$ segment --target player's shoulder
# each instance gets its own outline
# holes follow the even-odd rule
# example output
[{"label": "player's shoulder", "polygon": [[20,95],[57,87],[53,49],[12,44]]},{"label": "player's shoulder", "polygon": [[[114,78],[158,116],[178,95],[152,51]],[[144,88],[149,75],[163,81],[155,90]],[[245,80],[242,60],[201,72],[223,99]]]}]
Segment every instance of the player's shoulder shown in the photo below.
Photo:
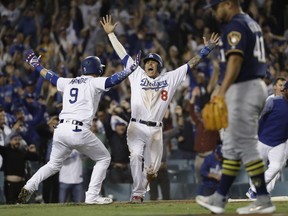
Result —
[{"label": "player's shoulder", "polygon": [[177,77],[177,74],[180,72],[178,71],[182,71],[184,73],[188,71],[189,70],[189,66],[188,63],[186,63],[172,70],[166,71],[168,70],[163,70],[162,73],[163,75],[170,76],[176,76],[172,74],[174,73]]},{"label": "player's shoulder", "polygon": [[266,100],[266,106],[274,107],[273,106],[275,105],[273,104],[278,104],[279,100],[281,104],[281,100],[282,102],[284,98],[283,96],[269,96]]},{"label": "player's shoulder", "polygon": [[284,97],[282,96],[271,96],[273,97],[269,97],[268,96],[267,101],[269,100],[271,100],[275,101],[284,99]]},{"label": "player's shoulder", "polygon": [[237,30],[240,31],[244,31],[248,30],[252,28],[254,28],[254,26],[258,26],[258,25],[255,20],[252,19],[249,15],[244,13],[240,13],[240,14],[235,15],[231,20],[226,26],[227,31]]}]

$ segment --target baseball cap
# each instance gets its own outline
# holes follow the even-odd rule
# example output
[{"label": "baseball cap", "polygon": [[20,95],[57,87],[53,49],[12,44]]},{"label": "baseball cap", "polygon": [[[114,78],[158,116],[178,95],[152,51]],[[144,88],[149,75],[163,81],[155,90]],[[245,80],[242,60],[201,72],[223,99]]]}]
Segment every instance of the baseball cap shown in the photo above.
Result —
[{"label": "baseball cap", "polygon": [[209,0],[206,2],[208,2],[204,7],[204,9],[207,9],[212,7],[222,2],[227,1],[225,0]]},{"label": "baseball cap", "polygon": [[16,137],[20,137],[22,136],[18,133],[15,133],[11,136],[10,137],[11,140]]},{"label": "baseball cap", "polygon": [[272,79],[273,77],[271,73],[267,70],[265,75],[264,78],[268,79]]},{"label": "baseball cap", "polygon": [[214,150],[216,154],[220,157],[223,157],[222,150],[222,144],[218,144],[215,149],[216,150]]},{"label": "baseball cap", "polygon": [[29,98],[34,99],[35,97],[32,93],[28,93],[26,96],[26,98]]},{"label": "baseball cap", "polygon": [[126,126],[126,123],[124,122],[117,122],[116,121],[115,126],[121,125],[122,126]]}]

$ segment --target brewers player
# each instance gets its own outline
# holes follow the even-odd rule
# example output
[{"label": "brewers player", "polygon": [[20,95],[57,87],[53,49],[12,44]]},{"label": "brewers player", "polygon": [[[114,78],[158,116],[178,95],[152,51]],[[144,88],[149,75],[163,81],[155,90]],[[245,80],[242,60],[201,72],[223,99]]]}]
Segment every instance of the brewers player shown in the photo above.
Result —
[{"label": "brewers player", "polygon": [[196,202],[202,206],[217,214],[223,214],[227,200],[227,194],[237,175],[242,163],[255,186],[257,191],[257,200],[249,205],[241,208],[236,209],[238,214],[269,213],[273,213],[275,208],[267,191],[264,177],[265,167],[264,163],[257,149],[257,144],[258,120],[267,96],[267,89],[266,85],[262,79],[265,75],[266,69],[266,64],[263,34],[259,25],[247,14],[243,13],[239,0],[211,0],[207,7],[212,8],[213,14],[218,21],[223,24],[221,30],[220,55],[220,72],[223,77],[220,88],[216,96],[226,98],[228,113],[228,128],[225,129],[223,140],[223,163],[222,174],[219,186],[214,194],[208,197],[202,196],[196,196]]},{"label": "brewers player", "polygon": [[[258,135],[259,139],[258,144],[258,149],[262,157],[265,162],[269,161],[268,169],[265,172],[265,179],[267,186],[267,190],[269,193],[273,190],[277,180],[279,179],[282,168],[286,163],[287,144],[288,134],[288,82],[286,82],[283,88],[283,83],[281,89],[277,94],[280,96],[269,97],[262,112],[261,117],[259,121],[259,128]],[[251,186],[246,194],[250,199],[256,199],[256,192],[255,187],[251,182],[250,185]],[[279,84],[282,79],[278,79]]]},{"label": "brewers player", "polygon": [[[144,59],[144,69],[138,66],[137,72],[130,75],[129,78],[131,89],[131,120],[128,127],[127,134],[127,141],[130,153],[130,163],[133,180],[133,187],[131,197],[131,203],[139,203],[143,202],[143,198],[150,180],[155,177],[160,166],[163,151],[162,128],[162,120],[166,110],[177,88],[182,82],[186,78],[186,74],[196,65],[200,62],[201,58],[206,57],[216,45],[218,41],[218,35],[213,33],[209,41],[204,38],[205,47],[193,58],[186,64],[170,72],[161,73],[163,66],[162,58],[158,54],[154,53],[148,54]],[[117,25],[112,23],[110,14],[102,19],[101,23],[111,42],[113,47],[120,58],[125,67],[131,64],[132,59],[127,53],[125,49],[115,36],[114,31]],[[144,169],[142,172],[142,161],[144,157]]]},{"label": "brewers player", "polygon": [[85,203],[90,204],[108,204],[112,203],[112,199],[100,196],[100,192],[101,186],[106,174],[106,171],[110,163],[111,157],[104,145],[90,130],[91,125],[100,100],[101,94],[122,81],[137,68],[140,60],[141,52],[137,55],[135,62],[131,60],[124,71],[118,72],[109,77],[101,77],[103,73],[102,65],[100,59],[95,56],[90,56],[84,59],[81,64],[82,70],[82,76],[74,78],[63,78],[59,77],[53,72],[44,68],[40,63],[33,50],[29,50],[24,53],[26,62],[27,62],[48,81],[57,86],[58,91],[63,92],[63,108],[59,116],[60,121],[54,132],[51,156],[49,162],[38,170],[28,181],[21,191],[18,197],[18,202],[23,203],[27,202],[33,192],[37,190],[40,183],[41,182],[61,169],[63,162],[71,153],[72,149],[75,149],[91,158],[96,163],[93,170],[88,190],[86,193]]}]

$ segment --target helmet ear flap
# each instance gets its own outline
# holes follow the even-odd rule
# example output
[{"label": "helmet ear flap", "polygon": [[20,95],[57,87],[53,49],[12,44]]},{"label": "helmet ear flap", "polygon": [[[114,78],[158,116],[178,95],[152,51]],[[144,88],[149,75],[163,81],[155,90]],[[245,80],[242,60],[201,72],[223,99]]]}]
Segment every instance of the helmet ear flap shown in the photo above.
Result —
[{"label": "helmet ear flap", "polygon": [[98,72],[99,76],[101,76],[105,73],[104,72],[103,68],[99,68]]}]

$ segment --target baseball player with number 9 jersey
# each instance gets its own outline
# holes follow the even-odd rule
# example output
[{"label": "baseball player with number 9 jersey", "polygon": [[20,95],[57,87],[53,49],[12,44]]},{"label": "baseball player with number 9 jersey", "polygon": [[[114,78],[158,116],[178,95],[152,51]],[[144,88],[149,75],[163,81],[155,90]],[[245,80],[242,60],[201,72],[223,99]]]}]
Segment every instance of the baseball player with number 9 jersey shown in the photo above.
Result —
[{"label": "baseball player with number 9 jersey", "polygon": [[[218,34],[212,34],[209,42],[204,38],[205,47],[193,58],[187,63],[172,71],[161,73],[163,66],[162,58],[157,53],[150,53],[143,59],[144,63],[144,68],[138,67],[135,72],[128,77],[131,88],[131,120],[128,127],[127,134],[127,141],[130,153],[130,163],[133,180],[133,185],[131,199],[131,203],[142,203],[150,180],[156,176],[161,163],[163,148],[162,120],[166,110],[177,88],[186,78],[186,74],[190,72],[193,67],[200,62],[201,58],[206,57],[216,45],[219,39]],[[114,30],[118,23],[112,24],[111,17],[108,15],[102,19],[101,23],[111,42],[113,47],[120,58],[125,67],[131,63],[132,59],[127,53],[125,49],[115,36]],[[142,171],[142,161],[144,158],[144,168]]]},{"label": "baseball player with number 9 jersey", "polygon": [[82,75],[74,78],[66,78],[60,77],[52,71],[46,69],[40,63],[39,57],[31,50],[27,50],[24,54],[26,62],[30,64],[41,76],[56,86],[58,91],[63,92],[63,107],[59,117],[60,121],[55,130],[53,136],[52,148],[49,162],[43,166],[30,178],[22,189],[18,197],[18,203],[26,203],[30,198],[33,192],[37,190],[41,182],[59,171],[63,165],[63,161],[70,155],[73,149],[75,149],[89,157],[96,162],[92,172],[88,190],[85,197],[85,204],[109,204],[114,201],[110,198],[101,196],[100,194],[102,183],[105,178],[107,170],[110,164],[111,158],[109,152],[101,141],[95,135],[90,129],[94,117],[97,110],[102,93],[109,90],[109,89],[122,81],[137,68],[140,60],[141,52],[138,53],[135,62],[131,61],[131,64],[125,70],[116,73],[108,77],[101,77],[104,71],[100,59],[95,56],[88,56],[81,62]]}]

